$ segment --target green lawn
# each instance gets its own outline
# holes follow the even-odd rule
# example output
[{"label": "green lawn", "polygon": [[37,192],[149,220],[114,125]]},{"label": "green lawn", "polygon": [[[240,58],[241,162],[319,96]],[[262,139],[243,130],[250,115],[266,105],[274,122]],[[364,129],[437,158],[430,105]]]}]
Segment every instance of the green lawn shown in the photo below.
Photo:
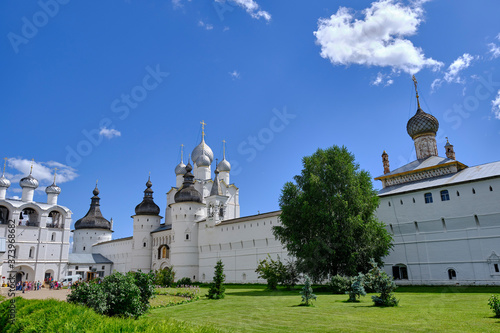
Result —
[{"label": "green lawn", "polygon": [[[500,318],[493,318],[493,313],[487,305],[488,299],[493,293],[500,294],[500,288],[490,287],[471,287],[467,288],[445,287],[401,287],[396,294],[401,304],[396,308],[373,308],[370,296],[362,297],[360,303],[346,303],[347,295],[334,295],[324,292],[316,293],[318,297],[314,307],[297,307],[300,302],[299,287],[292,291],[281,290],[277,292],[266,291],[264,286],[254,285],[235,285],[226,287],[226,299],[213,301],[203,298],[195,302],[166,308],[154,309],[147,315],[149,320],[171,317],[188,323],[205,324],[213,324],[218,327],[232,331],[253,332],[313,332],[342,331],[346,332],[359,331],[399,332],[403,331],[422,332],[500,332]],[[208,288],[201,288],[201,295],[206,294]]]}]

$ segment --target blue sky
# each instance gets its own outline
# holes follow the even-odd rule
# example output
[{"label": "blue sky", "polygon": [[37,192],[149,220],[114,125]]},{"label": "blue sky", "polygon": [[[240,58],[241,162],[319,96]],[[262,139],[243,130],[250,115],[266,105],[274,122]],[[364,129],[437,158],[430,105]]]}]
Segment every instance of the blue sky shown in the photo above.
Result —
[{"label": "blue sky", "polygon": [[114,219],[114,238],[131,236],[134,208],[141,200],[150,171],[155,200],[164,213],[166,202],[165,194],[175,183],[174,168],[180,159],[180,145],[185,144],[186,157],[201,139],[201,120],[206,121],[206,140],[218,158],[222,158],[222,140],[227,140],[227,158],[233,164],[232,181],[239,187],[242,216],[279,209],[278,200],[282,186],[300,172],[302,157],[333,145],[344,145],[355,154],[358,163],[375,177],[383,173],[381,152],[387,150],[392,170],[414,159],[414,145],[406,131],[406,122],[417,110],[411,73],[418,78],[422,108],[439,119],[438,150],[444,156],[445,135],[455,147],[457,159],[470,166],[499,160],[500,116],[500,25],[498,21],[500,3],[494,0],[477,2],[465,1],[286,1],[244,0],[231,1],[163,0],[94,1],[42,0],[37,2],[2,1],[0,7],[1,107],[3,140],[1,156],[9,158],[5,174],[14,182],[7,192],[7,197],[20,196],[19,179],[28,173],[31,159],[35,160],[34,174],[42,183],[35,196],[36,201],[46,201],[44,186],[50,185],[52,168],[59,167],[58,183],[62,189],[58,202],[74,211],[73,222],[87,213],[96,179],[99,183],[102,211],[105,217]]}]

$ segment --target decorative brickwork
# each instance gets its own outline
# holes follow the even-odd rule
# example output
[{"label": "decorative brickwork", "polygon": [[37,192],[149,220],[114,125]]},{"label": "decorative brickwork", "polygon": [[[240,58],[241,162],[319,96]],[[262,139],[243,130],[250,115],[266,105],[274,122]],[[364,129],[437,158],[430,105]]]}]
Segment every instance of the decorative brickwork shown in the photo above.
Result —
[{"label": "decorative brickwork", "polygon": [[418,137],[414,138],[414,142],[416,151],[417,159],[422,160],[420,159],[425,159],[431,156],[438,156],[437,147],[435,136],[435,134],[425,134]]}]

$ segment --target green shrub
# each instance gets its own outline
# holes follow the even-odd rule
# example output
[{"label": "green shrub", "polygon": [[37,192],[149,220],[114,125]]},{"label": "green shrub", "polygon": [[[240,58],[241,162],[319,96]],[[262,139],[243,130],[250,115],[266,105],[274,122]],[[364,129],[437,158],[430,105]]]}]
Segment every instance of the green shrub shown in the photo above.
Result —
[{"label": "green shrub", "polygon": [[365,275],[369,277],[370,287],[376,292],[381,294],[378,296],[371,296],[375,306],[383,306],[388,307],[397,306],[399,302],[396,298],[393,293],[397,287],[392,278],[379,268],[376,262],[373,260],[371,261],[372,269]]},{"label": "green shrub", "polygon": [[188,277],[184,277],[180,279],[176,282],[177,287],[184,286],[189,286],[193,284],[191,279]]},{"label": "green shrub", "polygon": [[500,318],[500,300],[498,296],[496,295],[492,295],[489,300],[488,303],[488,304],[495,314],[495,317]]},{"label": "green shrub", "polygon": [[366,294],[363,283],[364,283],[364,275],[361,273],[359,273],[358,276],[354,277],[351,284],[350,288],[345,292],[350,295],[349,296],[348,302],[359,302],[360,295],[361,296],[365,296]]},{"label": "green shrub", "polygon": [[300,293],[302,297],[302,301],[301,305],[305,306],[309,306],[312,305],[312,300],[317,300],[317,295],[313,294],[313,290],[311,287],[311,283],[310,279],[308,275],[305,275],[304,287]]},{"label": "green shrub", "polygon": [[139,288],[140,292],[140,299],[143,307],[142,311],[143,313],[147,311],[149,307],[149,301],[155,294],[155,289],[154,282],[155,278],[154,273],[150,272],[148,273],[144,273],[139,270],[138,272],[130,273],[134,279],[135,285]]},{"label": "green shrub", "polygon": [[345,294],[349,289],[352,283],[352,279],[351,277],[339,275],[338,274],[334,276],[333,276],[330,281],[329,280],[328,286],[330,290],[333,294]]},{"label": "green shrub", "polygon": [[269,254],[267,258],[260,261],[256,271],[258,273],[258,277],[267,280],[267,288],[270,290],[276,290],[279,283],[288,289],[292,289],[299,281],[299,273],[295,264],[295,263],[289,261],[287,264],[282,263],[278,254],[276,261],[275,259],[274,261]]},{"label": "green shrub", "polygon": [[175,270],[174,272],[173,267],[167,267],[165,268],[160,270],[156,270],[154,274],[155,274],[155,284],[159,286],[170,287],[174,286],[175,274]]},{"label": "green shrub", "polygon": [[83,305],[93,309],[96,313],[101,314],[107,313],[109,304],[108,306],[107,298],[101,285],[93,281],[87,282],[83,282],[74,283],[71,293],[67,297],[67,302],[72,303]]},{"label": "green shrub", "polygon": [[221,260],[219,260],[216,265],[215,267],[215,271],[213,281],[209,289],[207,297],[210,299],[221,299],[225,297],[225,288],[223,284],[225,280],[225,275],[223,272],[224,266]]},{"label": "green shrub", "polygon": [[294,262],[289,261],[285,266],[285,269],[281,277],[279,282],[289,290],[291,290],[299,281],[299,275],[300,275],[296,265]]}]

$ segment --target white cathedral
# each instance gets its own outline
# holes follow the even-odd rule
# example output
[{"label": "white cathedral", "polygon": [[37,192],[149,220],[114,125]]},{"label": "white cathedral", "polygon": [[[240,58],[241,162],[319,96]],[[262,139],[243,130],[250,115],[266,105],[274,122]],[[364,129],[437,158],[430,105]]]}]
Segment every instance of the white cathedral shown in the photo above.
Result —
[{"label": "white cathedral", "polygon": [[[274,238],[272,227],[280,224],[278,211],[240,218],[239,190],[230,180],[231,166],[224,155],[222,161],[216,165],[213,180],[211,168],[214,158],[213,152],[206,143],[203,129],[201,142],[190,154],[194,165],[181,163],[175,167],[176,185],[167,193],[164,223],[153,197],[152,182],[148,179],[142,202],[134,208],[133,236],[112,240],[113,220],[109,221],[101,215],[99,192],[96,184],[88,213],[74,224],[72,253],[68,253],[69,247],[71,212],[68,208],[57,205],[57,197],[61,190],[55,183],[47,188],[47,203],[33,203],[33,191],[39,184],[31,174],[20,181],[23,192],[21,200],[6,199],[5,194],[11,182],[2,175],[0,179],[0,273],[4,279],[12,269],[19,280],[41,280],[48,277],[59,279],[67,275],[80,274],[85,277],[106,276],[113,272],[148,271],[173,266],[177,278],[188,277],[195,281],[211,282],[216,261],[222,260],[225,266],[226,281],[239,283],[262,282],[255,271],[259,261],[270,255],[275,258],[279,255],[282,260],[291,259],[281,243]],[[380,204],[375,213],[394,237],[394,247],[385,259],[385,270],[401,284],[500,284],[500,161],[469,168],[455,159],[454,147],[447,141],[445,148],[446,157],[439,157],[435,138],[439,125],[437,119],[423,111],[418,104],[418,112],[407,122],[407,130],[415,145],[417,160],[395,170],[390,170],[388,154],[384,151],[382,155],[384,174],[374,179],[382,181],[383,189],[379,191]],[[8,229],[6,224],[10,219],[15,225],[16,241],[14,269],[9,268],[7,249]]]}]

